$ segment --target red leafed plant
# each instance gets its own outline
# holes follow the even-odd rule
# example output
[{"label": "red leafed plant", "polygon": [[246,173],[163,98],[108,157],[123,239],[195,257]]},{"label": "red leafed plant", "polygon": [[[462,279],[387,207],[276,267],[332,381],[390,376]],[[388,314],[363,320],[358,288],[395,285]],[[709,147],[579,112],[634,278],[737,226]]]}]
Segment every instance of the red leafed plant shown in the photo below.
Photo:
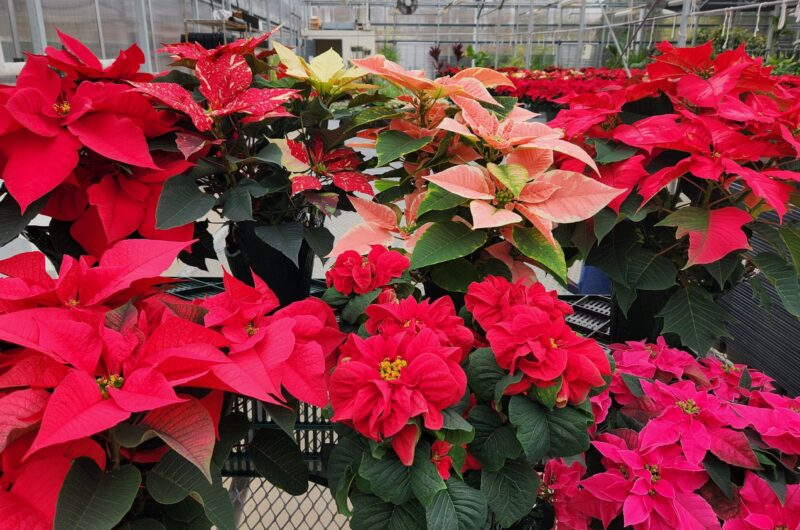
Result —
[{"label": "red leafed plant", "polygon": [[[618,306],[626,313],[642,291],[665,291],[647,303],[646,311],[663,319],[663,331],[677,335],[684,345],[703,355],[724,331],[730,317],[716,302],[717,296],[746,277],[757,292],[766,280],[774,285],[789,313],[800,314],[793,296],[798,284],[798,235],[796,223],[786,216],[794,204],[800,172],[796,171],[800,144],[795,137],[798,127],[797,88],[772,75],[760,58],[749,57],[742,47],[712,56],[711,42],[695,48],[675,48],[665,42],[641,77],[591,93],[563,98],[568,105],[550,124],[564,129],[570,139],[592,151],[599,166],[599,181],[624,191],[591,221],[578,226],[570,236],[580,251],[612,278]],[[764,251],[750,252],[754,238],[770,242]],[[657,322],[631,339],[661,331]],[[571,168],[574,162],[563,159],[561,168]]]},{"label": "red leafed plant", "polygon": [[[14,87],[0,87],[0,170],[6,194],[1,201],[8,218],[3,245],[23,231],[30,240],[51,256],[63,255],[66,247],[73,256],[81,255],[81,249],[98,257],[116,241],[136,234],[153,239],[189,241],[194,232],[190,225],[177,226],[170,230],[158,230],[155,225],[156,206],[165,180],[190,168],[194,163],[169,149],[169,134],[176,129],[173,113],[156,110],[145,97],[132,90],[128,82],[148,82],[153,76],[138,71],[145,57],[135,44],[121,53],[111,66],[104,68],[92,52],[76,39],[59,32],[63,49],[48,47],[45,55],[29,55]],[[52,217],[49,227],[25,227],[40,212]],[[73,239],[79,244],[72,247],[66,242]]]},{"label": "red leafed plant", "polygon": [[[57,278],[48,276],[43,253],[22,253],[0,263],[0,338],[7,346],[0,354],[0,451],[3,488],[0,497],[5,523],[17,528],[69,527],[74,515],[69,507],[81,491],[99,486],[92,479],[102,477],[117,488],[115,499],[127,508],[118,513],[105,513],[103,521],[108,527],[152,513],[151,503],[174,504],[193,492],[206,506],[206,518],[221,528],[233,528],[232,510],[208,505],[215,496],[225,495],[220,482],[220,469],[230,447],[246,434],[247,423],[233,415],[220,422],[226,392],[256,398],[268,406],[288,407],[286,394],[321,407],[327,402],[326,374],[333,363],[332,352],[343,340],[330,307],[318,300],[301,301],[276,311],[277,297],[260,282],[254,289],[226,275],[225,292],[193,304],[164,293],[158,286],[168,280],[159,276],[191,242],[124,240],[110,247],[101,259],[64,257]],[[145,474],[147,489],[139,487]]]}]

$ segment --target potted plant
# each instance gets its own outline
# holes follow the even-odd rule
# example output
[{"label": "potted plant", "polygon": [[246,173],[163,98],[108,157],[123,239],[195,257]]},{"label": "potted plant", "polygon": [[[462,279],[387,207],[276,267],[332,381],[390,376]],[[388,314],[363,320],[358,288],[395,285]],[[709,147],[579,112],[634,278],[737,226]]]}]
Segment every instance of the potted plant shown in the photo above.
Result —
[{"label": "potted plant", "polygon": [[[663,331],[702,356],[724,334],[729,315],[717,303],[718,296],[745,279],[757,293],[764,281],[774,285],[787,311],[800,315],[794,298],[797,291],[797,228],[784,217],[792,206],[799,174],[789,168],[798,157],[793,86],[786,85],[741,48],[712,56],[711,43],[694,48],[674,48],[666,43],[659,46],[661,53],[646,68],[644,78],[621,89],[576,96],[550,125],[563,128],[568,137],[594,151],[600,170],[599,181],[626,190],[590,221],[562,234],[563,241],[571,240],[589,264],[603,269],[613,282],[615,300],[622,318],[615,326],[620,338],[654,337]],[[766,240],[768,249],[750,252],[755,237]],[[625,315],[640,319],[637,324],[626,326]],[[563,160],[561,167],[574,167],[573,161]]]}]

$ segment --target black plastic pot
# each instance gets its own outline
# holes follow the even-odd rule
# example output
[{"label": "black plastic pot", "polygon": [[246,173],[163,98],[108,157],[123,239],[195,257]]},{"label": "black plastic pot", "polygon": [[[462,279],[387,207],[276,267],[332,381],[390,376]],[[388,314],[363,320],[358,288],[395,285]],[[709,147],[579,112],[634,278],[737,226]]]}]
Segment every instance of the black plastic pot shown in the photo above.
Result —
[{"label": "black plastic pot", "polygon": [[620,309],[612,292],[611,319],[611,342],[637,341],[642,340],[654,341],[659,335],[663,324],[662,319],[654,316],[660,312],[669,297],[668,292],[660,291],[639,291],[636,299],[625,316]]},{"label": "black plastic pot", "polygon": [[284,254],[263,242],[255,233],[256,224],[251,222],[232,224],[227,238],[225,251],[231,274],[242,281],[253,285],[251,270],[266,283],[279,299],[282,306],[309,297],[314,256],[313,252],[304,239],[302,243],[298,259],[299,268]]}]

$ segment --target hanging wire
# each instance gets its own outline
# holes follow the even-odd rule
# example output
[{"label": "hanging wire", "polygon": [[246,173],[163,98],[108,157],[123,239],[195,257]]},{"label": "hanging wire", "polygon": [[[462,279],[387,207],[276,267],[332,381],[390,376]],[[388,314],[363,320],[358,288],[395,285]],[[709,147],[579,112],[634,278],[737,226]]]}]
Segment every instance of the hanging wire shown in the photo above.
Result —
[{"label": "hanging wire", "polygon": [[780,7],[780,14],[778,22],[776,29],[781,30],[784,28],[786,20],[787,12],[787,0],[784,0]]},{"label": "hanging wire", "polygon": [[[755,38],[759,32],[759,28],[761,12],[762,5],[759,5],[757,10],[757,14],[755,24],[753,35]],[[798,7],[800,7],[800,0],[798,0]]]},{"label": "hanging wire", "polygon": [[[670,36],[670,40],[673,40],[675,36],[676,25],[677,19],[677,15],[673,17],[672,27]],[[797,1],[800,2],[800,0]]]},{"label": "hanging wire", "polygon": [[732,13],[726,11],[723,19],[722,26],[722,36],[724,36],[724,40],[722,45],[722,49],[727,49],[727,44],[729,39],[730,31],[730,22],[732,19]]}]

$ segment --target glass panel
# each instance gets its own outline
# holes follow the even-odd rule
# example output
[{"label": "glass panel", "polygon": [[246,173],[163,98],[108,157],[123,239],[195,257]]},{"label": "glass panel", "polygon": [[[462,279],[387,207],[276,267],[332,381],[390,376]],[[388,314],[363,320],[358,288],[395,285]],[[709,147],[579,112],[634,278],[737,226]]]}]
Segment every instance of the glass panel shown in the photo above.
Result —
[{"label": "glass panel", "polygon": [[47,43],[60,48],[60,43],[56,31],[58,29],[80,40],[97,55],[101,56],[101,49],[94,0],[41,0]]}]

